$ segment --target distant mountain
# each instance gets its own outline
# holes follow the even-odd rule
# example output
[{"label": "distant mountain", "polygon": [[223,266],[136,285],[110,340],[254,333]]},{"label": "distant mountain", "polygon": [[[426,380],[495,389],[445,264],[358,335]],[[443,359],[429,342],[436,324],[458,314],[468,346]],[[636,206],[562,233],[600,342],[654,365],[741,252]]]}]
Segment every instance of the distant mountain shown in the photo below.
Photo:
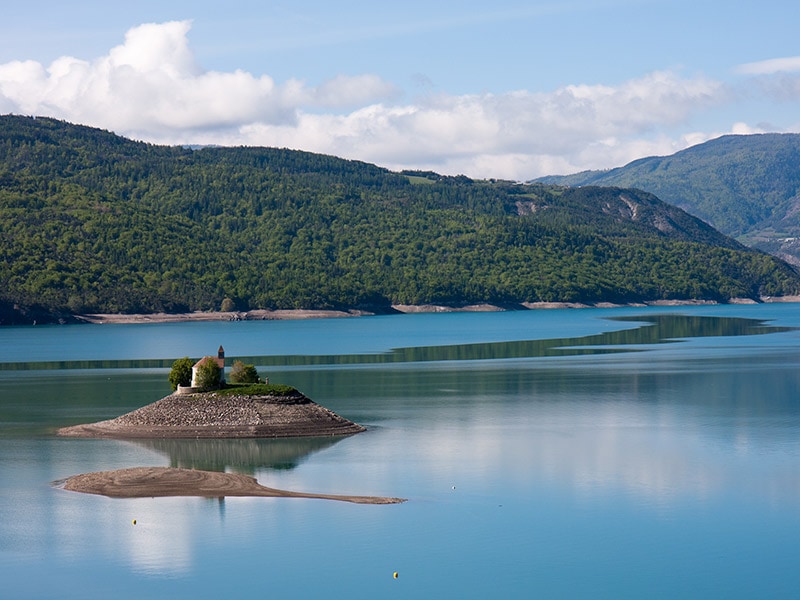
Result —
[{"label": "distant mountain", "polygon": [[124,139],[109,132],[43,118],[1,116],[0,121],[0,323],[95,312],[117,313],[272,308],[369,308],[389,311],[392,304],[467,304],[487,302],[511,305],[535,301],[626,302],[666,299],[713,299],[798,294],[800,278],[788,265],[768,255],[745,248],[703,222],[645,192],[620,188],[577,188],[448,177],[429,172],[397,173],[366,163],[310,153],[270,148],[192,148],[157,146]]},{"label": "distant mountain", "polygon": [[735,237],[747,245],[771,253],[800,266],[800,134],[726,135],[666,157],[650,157],[635,161],[623,167],[605,171],[588,171],[567,176],[540,177],[536,182],[572,186],[591,185],[633,187],[648,191],[704,220],[724,233]]}]

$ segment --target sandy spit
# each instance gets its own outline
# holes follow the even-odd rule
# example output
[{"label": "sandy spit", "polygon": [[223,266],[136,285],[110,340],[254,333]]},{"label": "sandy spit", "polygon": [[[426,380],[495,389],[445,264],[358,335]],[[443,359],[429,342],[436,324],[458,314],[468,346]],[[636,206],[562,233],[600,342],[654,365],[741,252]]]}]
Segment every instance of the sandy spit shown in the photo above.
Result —
[{"label": "sandy spit", "polygon": [[362,504],[395,504],[405,502],[403,498],[370,496],[340,495],[294,492],[266,487],[258,484],[255,478],[240,474],[166,467],[135,467],[125,469],[88,473],[73,476],[53,484],[66,490],[99,495],[115,498],[131,498],[176,496],[221,497],[260,497],[305,498],[336,500]]}]

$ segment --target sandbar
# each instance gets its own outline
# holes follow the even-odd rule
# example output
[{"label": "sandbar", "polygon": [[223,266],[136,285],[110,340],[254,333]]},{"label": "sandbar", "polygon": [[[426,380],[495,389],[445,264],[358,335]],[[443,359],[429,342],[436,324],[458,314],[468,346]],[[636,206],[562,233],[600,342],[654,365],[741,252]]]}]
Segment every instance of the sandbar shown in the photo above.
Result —
[{"label": "sandbar", "polygon": [[324,494],[287,491],[262,486],[252,477],[240,474],[168,467],[134,467],[123,469],[88,473],[73,476],[56,484],[66,490],[117,498],[130,498],[188,496],[216,498],[225,497],[259,497],[327,499],[362,504],[395,504],[405,502],[406,499],[390,497]]}]

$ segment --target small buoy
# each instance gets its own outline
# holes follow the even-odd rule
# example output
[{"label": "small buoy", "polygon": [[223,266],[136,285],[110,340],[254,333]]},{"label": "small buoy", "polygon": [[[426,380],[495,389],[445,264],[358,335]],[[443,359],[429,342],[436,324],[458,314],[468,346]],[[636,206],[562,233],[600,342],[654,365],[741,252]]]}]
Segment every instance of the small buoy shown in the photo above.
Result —
[{"label": "small buoy", "polygon": [[456,488],[456,486],[452,486],[452,489],[455,490]]},{"label": "small buoy", "polygon": [[137,520],[135,519],[133,519],[132,522],[133,525],[136,525],[137,524]]},{"label": "small buoy", "polygon": [[398,572],[395,571],[393,574],[393,578],[396,579],[398,579]]}]

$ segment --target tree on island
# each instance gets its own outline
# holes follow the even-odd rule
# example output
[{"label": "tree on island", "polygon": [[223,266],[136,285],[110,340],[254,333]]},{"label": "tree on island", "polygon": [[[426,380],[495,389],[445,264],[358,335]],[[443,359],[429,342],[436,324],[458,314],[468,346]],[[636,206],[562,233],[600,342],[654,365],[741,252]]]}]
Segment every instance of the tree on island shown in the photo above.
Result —
[{"label": "tree on island", "polygon": [[196,382],[197,386],[203,390],[214,389],[219,388],[222,382],[221,381],[222,370],[216,360],[203,360],[198,364]]},{"label": "tree on island", "polygon": [[230,379],[232,383],[242,383],[247,384],[260,382],[258,373],[254,365],[250,364],[245,364],[239,360],[235,360],[230,373]]},{"label": "tree on island", "polygon": [[193,362],[189,357],[185,357],[176,360],[173,364],[169,377],[169,381],[174,391],[180,386],[190,386],[192,378],[192,370]]}]

